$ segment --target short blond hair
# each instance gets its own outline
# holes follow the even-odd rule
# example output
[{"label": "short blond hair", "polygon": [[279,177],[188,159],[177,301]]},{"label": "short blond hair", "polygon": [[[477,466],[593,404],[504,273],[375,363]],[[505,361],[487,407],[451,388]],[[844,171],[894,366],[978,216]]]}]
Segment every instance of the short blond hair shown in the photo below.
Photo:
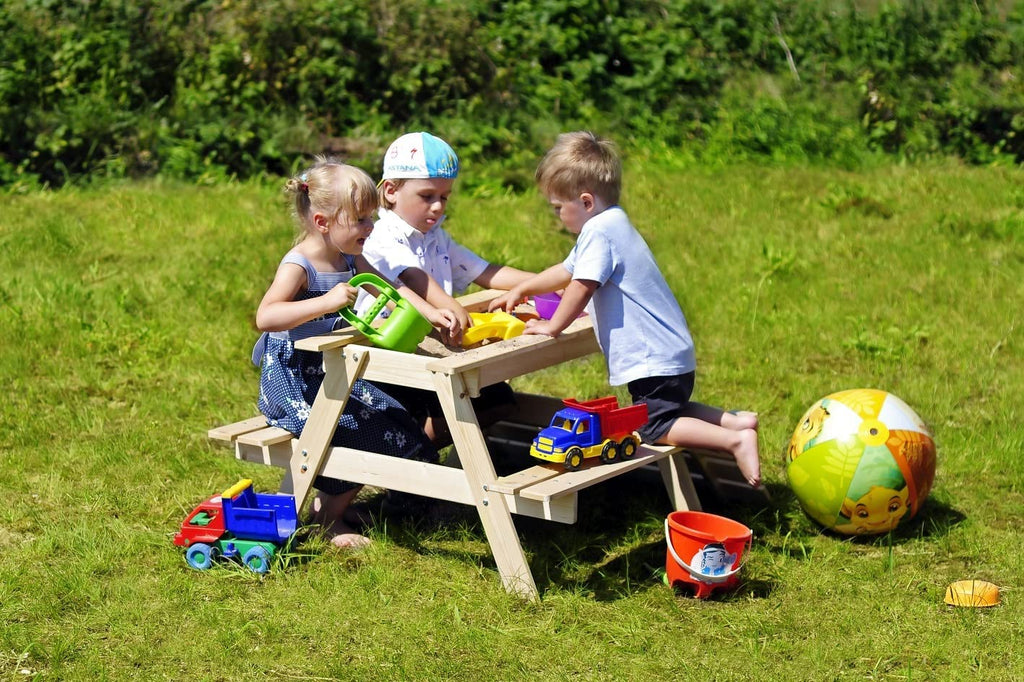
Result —
[{"label": "short blond hair", "polygon": [[389,182],[392,191],[397,191],[406,183],[407,179],[384,179],[379,184],[377,188],[379,206],[387,210],[393,210],[395,204],[386,197],[386,186]]},{"label": "short blond hair", "polygon": [[294,197],[293,214],[305,232],[309,228],[311,215],[318,212],[327,215],[336,220],[343,216],[353,222],[360,217],[372,214],[378,207],[377,188],[370,176],[363,170],[327,157],[317,156],[314,165],[286,181],[284,191]]},{"label": "short blond hair", "polygon": [[618,204],[621,192],[622,174],[621,160],[613,142],[587,131],[560,134],[554,145],[545,155],[538,167],[535,176],[539,189],[545,196],[566,199],[575,198],[585,192],[594,194],[610,205]]}]

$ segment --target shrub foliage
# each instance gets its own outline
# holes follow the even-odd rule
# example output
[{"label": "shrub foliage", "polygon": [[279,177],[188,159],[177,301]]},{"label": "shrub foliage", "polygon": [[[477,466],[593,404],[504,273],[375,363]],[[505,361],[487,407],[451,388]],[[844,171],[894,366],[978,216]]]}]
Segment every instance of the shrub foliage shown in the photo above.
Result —
[{"label": "shrub foliage", "polygon": [[1005,158],[1024,163],[1024,1],[905,0],[897,3],[801,0],[401,0],[71,0],[0,0],[0,183],[37,182],[56,185],[87,175],[211,178],[289,172],[297,157],[327,150],[371,167],[390,136],[415,127],[429,127],[448,137],[466,158],[512,168],[533,159],[558,130],[583,126],[611,133],[625,145],[681,148],[694,158],[808,159],[853,164],[866,152],[877,151],[908,157],[952,153],[977,164]]}]

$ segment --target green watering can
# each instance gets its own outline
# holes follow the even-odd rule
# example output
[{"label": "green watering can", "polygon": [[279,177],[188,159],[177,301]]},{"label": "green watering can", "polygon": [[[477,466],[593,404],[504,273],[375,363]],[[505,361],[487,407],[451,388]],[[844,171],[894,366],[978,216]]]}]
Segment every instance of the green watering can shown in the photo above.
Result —
[{"label": "green watering can", "polygon": [[[372,305],[360,317],[349,307],[341,309],[339,313],[343,318],[364,335],[376,346],[401,352],[412,353],[433,328],[430,322],[407,300],[401,297],[394,287],[372,273],[362,273],[351,278],[348,283],[355,288],[367,283],[378,289],[380,293]],[[375,328],[370,325],[389,302],[395,302],[395,306],[381,328]]]}]

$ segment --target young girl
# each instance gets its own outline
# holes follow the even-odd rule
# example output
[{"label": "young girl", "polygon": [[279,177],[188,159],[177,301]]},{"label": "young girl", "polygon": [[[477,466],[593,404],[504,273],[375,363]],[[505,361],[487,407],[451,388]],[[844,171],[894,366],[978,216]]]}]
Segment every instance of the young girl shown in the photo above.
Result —
[{"label": "young girl", "polygon": [[[360,255],[373,227],[372,213],[377,209],[377,190],[371,178],[359,169],[319,157],[316,164],[286,184],[285,191],[294,196],[294,213],[303,230],[295,246],[283,257],[274,279],[260,303],[256,316],[257,327],[264,332],[253,351],[253,362],[262,365],[259,408],[270,424],[301,435],[311,407],[323,380],[322,354],[295,349],[294,341],[333,330],[340,319],[337,310],[354,303],[359,290],[346,283],[355,273],[379,273]],[[414,420],[399,403],[367,381],[357,380],[331,443],[416,460],[436,462],[439,455]],[[370,541],[347,525],[342,516],[359,489],[359,485],[319,476],[313,483],[318,492],[313,504],[313,521],[321,525],[338,547],[362,547]],[[433,324],[456,338],[462,331],[452,311],[436,309],[403,285],[396,288]]]}]

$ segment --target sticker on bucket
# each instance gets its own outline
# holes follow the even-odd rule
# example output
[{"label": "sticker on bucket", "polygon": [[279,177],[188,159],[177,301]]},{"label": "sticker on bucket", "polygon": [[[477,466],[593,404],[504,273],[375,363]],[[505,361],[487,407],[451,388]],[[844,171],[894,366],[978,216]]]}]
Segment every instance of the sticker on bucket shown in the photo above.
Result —
[{"label": "sticker on bucket", "polygon": [[697,587],[697,597],[704,598],[714,589],[730,587],[738,581],[737,575],[744,564],[744,552],[750,547],[752,531],[742,524],[717,515],[693,511],[682,511],[671,513],[665,521],[665,533],[668,557],[666,570],[670,585],[680,581]]},{"label": "sticker on bucket", "polygon": [[725,579],[738,571],[739,567],[734,570],[730,571],[737,558],[738,554],[728,554],[723,543],[711,543],[701,548],[691,559],[689,563],[690,567],[702,577],[712,582]]}]

